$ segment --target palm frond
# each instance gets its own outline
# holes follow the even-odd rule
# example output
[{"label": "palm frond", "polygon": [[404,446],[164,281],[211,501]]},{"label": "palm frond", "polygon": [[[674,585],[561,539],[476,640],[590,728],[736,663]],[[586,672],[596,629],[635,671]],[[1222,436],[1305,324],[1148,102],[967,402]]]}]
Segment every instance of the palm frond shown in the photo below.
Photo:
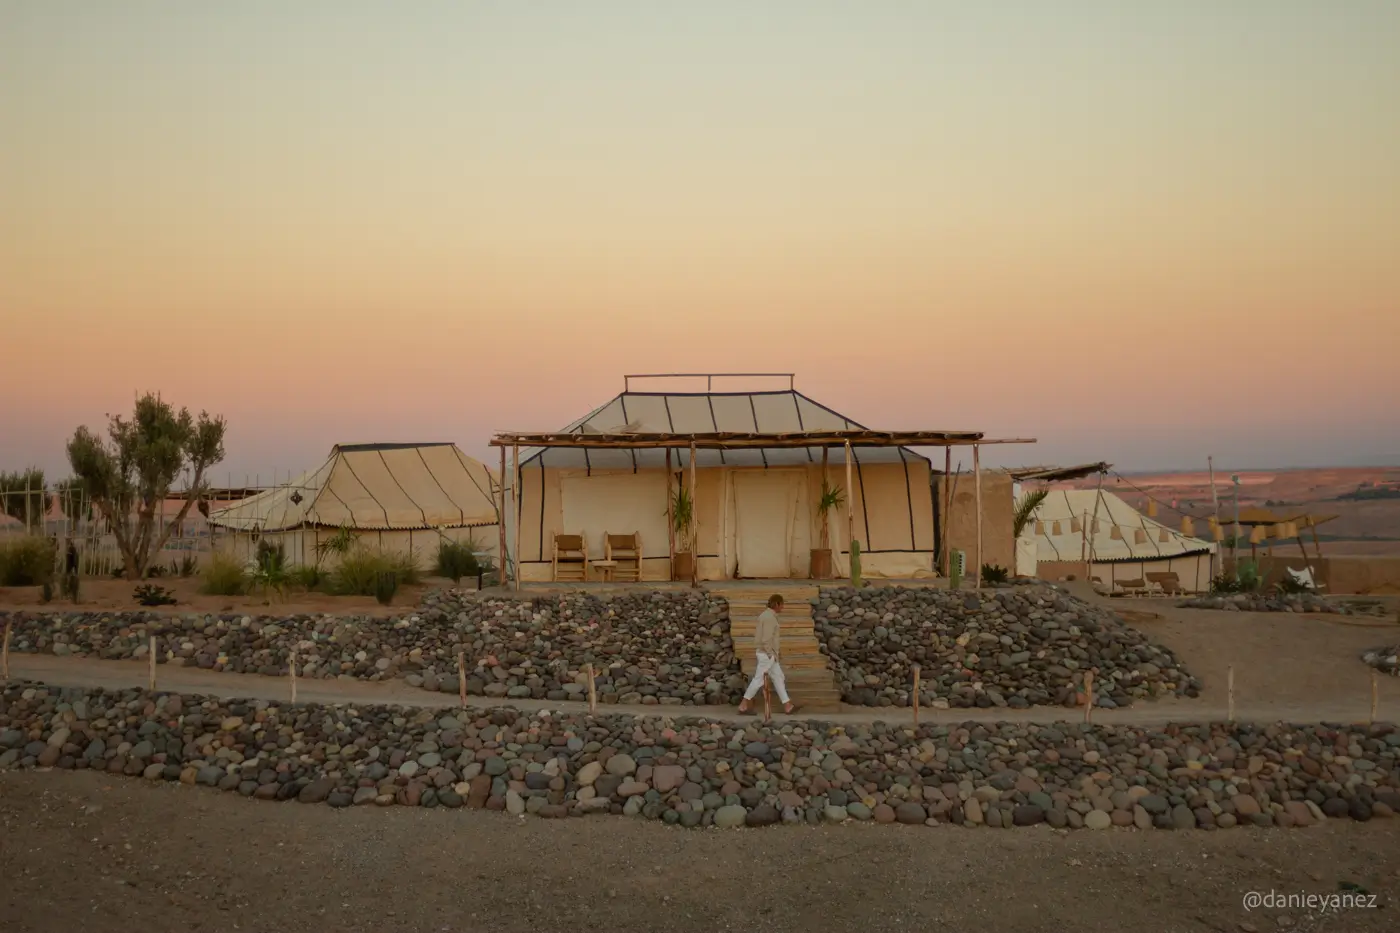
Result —
[{"label": "palm frond", "polygon": [[1049,490],[1042,489],[1029,492],[1016,504],[1013,523],[1014,537],[1019,537],[1032,516],[1041,503],[1047,498]]}]

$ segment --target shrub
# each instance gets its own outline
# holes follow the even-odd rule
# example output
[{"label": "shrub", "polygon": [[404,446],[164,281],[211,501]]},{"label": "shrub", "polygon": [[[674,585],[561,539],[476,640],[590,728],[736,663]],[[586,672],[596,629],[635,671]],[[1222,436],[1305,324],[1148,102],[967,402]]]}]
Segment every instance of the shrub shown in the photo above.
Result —
[{"label": "shrub", "polygon": [[376,575],[374,596],[381,605],[390,605],[399,585],[399,579],[397,574],[394,570],[382,571]]},{"label": "shrub", "polygon": [[984,583],[989,584],[999,584],[1006,583],[1009,578],[1009,573],[1007,569],[999,565],[989,564],[984,564],[981,569],[981,576]]},{"label": "shrub", "polygon": [[173,594],[164,587],[153,584],[143,584],[136,587],[133,592],[133,597],[141,606],[149,606],[174,605],[177,601]]},{"label": "shrub", "polygon": [[0,585],[13,587],[40,586],[53,580],[55,556],[52,542],[43,536],[29,535],[0,544]]},{"label": "shrub", "polygon": [[228,555],[216,552],[211,556],[208,566],[203,570],[201,592],[210,595],[235,596],[243,595],[246,591],[247,583],[244,566]]},{"label": "shrub", "polygon": [[[178,569],[178,575],[182,578],[188,578],[192,577],[198,573],[199,566],[199,562],[197,557],[193,555],[186,555],[179,560]],[[176,568],[172,563],[172,569]]]},{"label": "shrub", "polygon": [[418,582],[421,575],[411,555],[404,552],[387,552],[358,545],[344,556],[329,578],[329,591],[337,595],[353,595],[372,596],[377,594],[377,576],[383,573],[394,573],[396,585],[411,585]]},{"label": "shrub", "polygon": [[309,591],[314,590],[327,581],[327,576],[323,574],[319,567],[312,565],[298,565],[288,570],[288,581],[290,585]]},{"label": "shrub", "polygon": [[456,542],[444,540],[440,543],[437,558],[436,574],[458,583],[464,577],[476,576],[481,570],[481,565],[475,548],[471,542]]}]

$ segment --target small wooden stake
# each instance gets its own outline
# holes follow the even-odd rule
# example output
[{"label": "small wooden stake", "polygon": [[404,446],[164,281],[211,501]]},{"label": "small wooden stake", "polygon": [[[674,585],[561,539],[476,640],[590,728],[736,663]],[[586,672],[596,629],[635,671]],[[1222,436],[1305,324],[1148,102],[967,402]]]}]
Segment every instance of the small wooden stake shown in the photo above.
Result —
[{"label": "small wooden stake", "polygon": [[916,664],[913,668],[913,689],[912,700],[913,722],[916,727],[919,723],[920,685],[921,670],[920,666]]},{"label": "small wooden stake", "polygon": [[1370,715],[1369,724],[1375,725],[1378,709],[1378,678],[1377,671],[1373,668],[1371,671],[1371,698]]},{"label": "small wooden stake", "polygon": [[1234,669],[1232,664],[1227,671],[1227,721],[1232,723],[1236,720],[1234,710],[1235,704],[1234,675]]},{"label": "small wooden stake", "polygon": [[1085,723],[1090,723],[1091,719],[1094,702],[1093,683],[1094,679],[1094,671],[1091,669],[1085,673],[1084,681],[1086,701],[1084,719]]},{"label": "small wooden stake", "polygon": [[458,659],[459,689],[459,698],[461,707],[465,709],[467,705],[466,695],[466,680],[464,652],[459,652]]},{"label": "small wooden stake", "polygon": [[762,690],[764,702],[764,722],[768,724],[771,720],[771,702],[768,677],[765,672],[762,686]]},{"label": "small wooden stake", "polygon": [[297,695],[297,675],[296,671],[297,665],[296,647],[295,646],[290,650],[289,661],[290,689],[291,704],[295,704]]},{"label": "small wooden stake", "polygon": [[589,709],[590,715],[596,715],[597,709],[597,697],[594,668],[592,662],[587,663],[587,676],[588,698]]},{"label": "small wooden stake", "polygon": [[6,621],[3,643],[3,653],[0,657],[0,667],[3,667],[3,678],[7,683],[9,679],[9,659],[12,630],[12,620]]},{"label": "small wooden stake", "polygon": [[157,641],[156,636],[151,635],[149,639],[148,660],[149,658],[149,690],[153,692],[156,690],[156,663]]}]

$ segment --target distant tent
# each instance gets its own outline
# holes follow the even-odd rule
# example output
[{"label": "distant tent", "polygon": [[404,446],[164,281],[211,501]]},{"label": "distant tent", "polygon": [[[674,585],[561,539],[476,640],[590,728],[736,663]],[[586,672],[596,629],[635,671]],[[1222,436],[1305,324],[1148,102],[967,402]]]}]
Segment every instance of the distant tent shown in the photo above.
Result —
[{"label": "distant tent", "polygon": [[[1079,564],[1081,569],[1086,556],[1093,557],[1089,573],[1111,588],[1117,580],[1144,579],[1147,573],[1176,572],[1182,586],[1189,590],[1207,590],[1210,580],[1211,554],[1216,550],[1214,543],[1187,536],[1141,513],[1115,494],[1093,490],[1052,490],[1036,510],[1021,537],[1034,539],[1037,564]],[[1080,530],[1072,530],[1073,519],[1079,519]],[[1036,533],[1037,525],[1050,533]]]},{"label": "distant tent", "polygon": [[[281,543],[292,563],[314,563],[318,543],[345,527],[370,546],[414,553],[423,567],[433,562],[439,540],[472,540],[482,551],[495,550],[498,513],[495,498],[498,483],[482,463],[466,456],[452,443],[390,444],[336,445],[324,465],[289,482],[210,513],[209,520],[219,549],[250,558],[259,539]],[[233,532],[226,537],[218,535],[221,530]]]}]

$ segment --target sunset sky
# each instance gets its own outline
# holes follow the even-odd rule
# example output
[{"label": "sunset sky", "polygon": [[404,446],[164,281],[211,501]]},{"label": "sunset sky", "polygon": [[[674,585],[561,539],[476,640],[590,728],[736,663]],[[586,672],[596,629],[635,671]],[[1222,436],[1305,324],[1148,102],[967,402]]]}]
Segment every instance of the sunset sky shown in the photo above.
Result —
[{"label": "sunset sky", "polygon": [[1038,447],[999,453],[1005,463],[1111,460],[1123,468],[1300,465],[1400,463],[1400,4],[1391,0],[1127,3],[1116,0],[761,2],[187,2],[0,0],[0,470],[35,464],[66,474],[63,442],[79,422],[97,427],[144,389],[229,417],[227,471],[266,474],[313,467],[335,441],[450,440],[483,458],[491,431],[556,429],[617,394],[628,371],[795,371],[806,394],[874,428],[966,429],[1040,438]]}]

